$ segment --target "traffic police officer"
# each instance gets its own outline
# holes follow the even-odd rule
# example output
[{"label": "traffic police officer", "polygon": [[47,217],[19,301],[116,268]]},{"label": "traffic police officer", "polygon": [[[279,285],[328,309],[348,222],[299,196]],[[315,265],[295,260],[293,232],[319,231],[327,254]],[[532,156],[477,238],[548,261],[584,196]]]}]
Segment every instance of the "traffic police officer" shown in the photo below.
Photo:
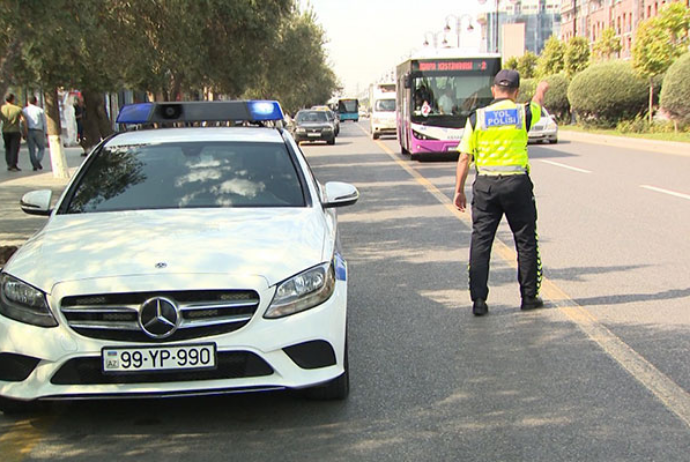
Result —
[{"label": "traffic police officer", "polygon": [[518,71],[504,69],[497,74],[491,89],[494,99],[490,105],[475,112],[468,120],[463,137],[458,149],[461,153],[458,161],[454,206],[461,211],[466,210],[465,184],[471,160],[475,163],[476,175],[473,187],[472,214],[473,227],[471,238],[469,273],[470,296],[473,302],[473,314],[479,316],[487,314],[488,281],[491,247],[501,219],[504,213],[515,239],[518,256],[518,278],[522,300],[521,309],[526,310],[542,307],[544,303],[539,296],[541,277],[541,265],[537,242],[536,225],[537,213],[529,171],[527,147],[529,129],[540,120],[541,106],[549,83],[541,81],[530,104],[516,104],[520,81]]}]

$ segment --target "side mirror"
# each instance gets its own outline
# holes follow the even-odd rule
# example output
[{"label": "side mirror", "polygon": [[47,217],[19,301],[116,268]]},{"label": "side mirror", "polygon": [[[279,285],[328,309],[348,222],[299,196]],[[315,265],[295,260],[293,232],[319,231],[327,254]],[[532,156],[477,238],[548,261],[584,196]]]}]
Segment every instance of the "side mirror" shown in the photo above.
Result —
[{"label": "side mirror", "polygon": [[352,205],[357,202],[359,195],[357,188],[350,184],[339,182],[329,182],[325,184],[325,192],[326,200],[322,204],[324,208],[329,208],[347,206]]},{"label": "side mirror", "polygon": [[20,206],[23,212],[31,215],[48,216],[52,213],[50,207],[52,196],[52,190],[37,190],[25,194],[20,201]]}]

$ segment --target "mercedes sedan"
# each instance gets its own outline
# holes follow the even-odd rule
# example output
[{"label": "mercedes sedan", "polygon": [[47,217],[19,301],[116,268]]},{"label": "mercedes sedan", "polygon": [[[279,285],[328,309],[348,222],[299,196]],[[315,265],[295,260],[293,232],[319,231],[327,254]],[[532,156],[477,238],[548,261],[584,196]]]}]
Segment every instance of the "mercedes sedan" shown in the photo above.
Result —
[{"label": "mercedes sedan", "polygon": [[20,204],[26,213],[49,216],[46,226],[24,244],[0,272],[0,410],[10,413],[42,400],[198,395],[298,388],[316,399],[345,399],[349,389],[347,341],[347,266],[340,249],[335,208],[356,203],[357,188],[341,182],[318,183],[303,154],[289,133],[271,122],[284,118],[277,102],[242,102],[143,104],[123,108],[118,122],[140,128],[110,137],[92,151],[53,208],[50,190],[27,193]]}]

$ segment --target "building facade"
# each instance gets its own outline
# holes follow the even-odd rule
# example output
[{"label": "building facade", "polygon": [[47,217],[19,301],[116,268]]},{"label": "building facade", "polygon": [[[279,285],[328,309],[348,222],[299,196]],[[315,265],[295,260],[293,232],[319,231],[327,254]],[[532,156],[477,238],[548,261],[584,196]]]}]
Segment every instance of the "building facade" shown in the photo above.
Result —
[{"label": "building facade", "polygon": [[[506,59],[511,56],[521,56],[526,50],[537,54],[541,52],[546,42],[551,35],[559,35],[561,20],[561,0],[497,0],[496,8],[480,17],[479,21],[482,26],[482,38],[483,48],[487,51],[497,51],[502,53]],[[518,51],[519,45],[524,43],[522,49]],[[520,24],[525,26],[514,27]]]},{"label": "building facade", "polygon": [[619,58],[630,58],[636,30],[640,21],[656,16],[661,8],[669,3],[682,2],[690,9],[690,0],[562,0],[560,5],[561,19],[561,39],[566,42],[575,36],[586,37],[592,45],[602,34],[605,29],[612,27],[621,42],[622,47]]}]

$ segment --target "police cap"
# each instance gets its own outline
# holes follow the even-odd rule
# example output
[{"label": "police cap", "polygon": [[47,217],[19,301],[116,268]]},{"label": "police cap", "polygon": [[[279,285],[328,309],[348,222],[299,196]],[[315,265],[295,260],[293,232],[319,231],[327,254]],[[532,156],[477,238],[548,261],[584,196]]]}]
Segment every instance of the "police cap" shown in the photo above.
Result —
[{"label": "police cap", "polygon": [[494,79],[494,85],[505,88],[514,89],[519,88],[520,84],[520,77],[518,72],[514,70],[510,69],[502,69],[497,74]]}]

